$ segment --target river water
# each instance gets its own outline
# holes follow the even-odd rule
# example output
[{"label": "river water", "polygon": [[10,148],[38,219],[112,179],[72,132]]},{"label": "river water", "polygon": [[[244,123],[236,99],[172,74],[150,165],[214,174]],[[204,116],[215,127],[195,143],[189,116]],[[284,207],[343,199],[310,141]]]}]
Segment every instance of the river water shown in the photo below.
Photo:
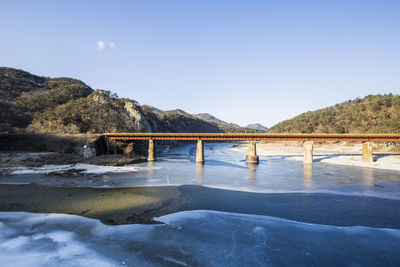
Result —
[{"label": "river water", "polygon": [[[196,210],[176,213],[157,218],[164,225],[133,225],[107,226],[96,220],[73,215],[57,214],[38,214],[19,212],[0,212],[0,260],[3,265],[84,266],[88,265],[105,266],[127,265],[132,266],[219,266],[223,265],[236,266],[244,265],[255,266],[310,265],[393,266],[400,265],[400,230],[359,226],[339,227],[335,225],[306,223],[274,217],[214,211]],[[396,202],[400,200],[400,171],[334,165],[318,162],[306,166],[300,161],[283,156],[260,156],[260,165],[247,165],[244,160],[245,153],[232,148],[233,143],[205,143],[205,165],[199,165],[194,162],[196,146],[192,144],[159,151],[157,162],[137,164],[126,172],[119,169],[114,173],[101,173],[105,170],[97,167],[89,180],[85,177],[72,179],[63,177],[31,174],[38,170],[33,169],[22,174],[0,178],[0,183],[6,184],[13,183],[20,184],[33,182],[51,186],[100,187],[160,186],[173,185],[199,185],[224,189],[262,193],[321,193],[340,196],[369,196]],[[399,216],[394,216],[392,220],[399,220]]]},{"label": "river water", "polygon": [[292,160],[293,156],[260,156],[260,163],[256,165],[252,164],[246,164],[245,159],[246,152],[233,149],[234,143],[205,143],[204,149],[205,159],[205,165],[195,164],[196,144],[191,144],[158,151],[157,161],[140,163],[127,167],[111,167],[87,166],[82,163],[71,167],[78,168],[91,168],[88,172],[92,178],[81,177],[83,179],[58,176],[39,175],[44,172],[58,170],[56,166],[16,170],[15,174],[25,174],[0,177],[0,184],[21,184],[33,182],[39,184],[53,186],[102,187],[160,186],[196,184],[211,187],[244,191],[268,193],[289,193],[298,192],[344,194],[400,199],[400,175],[399,171],[329,164],[316,161],[311,165],[303,165],[302,160]]}]

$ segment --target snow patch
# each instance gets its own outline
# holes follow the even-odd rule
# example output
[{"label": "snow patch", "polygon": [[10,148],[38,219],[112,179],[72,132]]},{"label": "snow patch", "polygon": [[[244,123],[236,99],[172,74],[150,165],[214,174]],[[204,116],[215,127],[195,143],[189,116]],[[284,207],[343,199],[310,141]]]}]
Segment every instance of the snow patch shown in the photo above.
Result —
[{"label": "snow patch", "polygon": [[144,168],[133,166],[101,166],[89,164],[77,163],[79,164],[61,165],[46,165],[39,167],[19,167],[13,168],[14,170],[10,173],[14,175],[29,174],[44,174],[55,173],[53,172],[59,173],[70,170],[77,169],[77,170],[81,169],[85,170],[80,173],[91,174],[116,173],[132,172],[137,171]]}]

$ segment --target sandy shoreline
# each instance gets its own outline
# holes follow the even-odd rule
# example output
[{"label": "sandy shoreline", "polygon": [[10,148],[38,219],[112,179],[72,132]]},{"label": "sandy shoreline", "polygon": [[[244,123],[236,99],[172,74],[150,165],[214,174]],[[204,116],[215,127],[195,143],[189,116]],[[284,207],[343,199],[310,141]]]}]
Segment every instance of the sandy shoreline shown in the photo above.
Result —
[{"label": "sandy shoreline", "polygon": [[[313,153],[314,157],[314,162],[322,162],[332,164],[363,167],[367,167],[400,171],[400,153],[395,153],[391,152],[386,148],[382,146],[378,147],[374,147],[374,162],[366,162],[362,161],[362,143],[353,144],[342,143],[338,144],[315,144]],[[275,142],[273,143],[257,143],[257,154],[263,156],[278,156],[285,159],[303,161],[303,149],[300,143],[281,143]],[[242,144],[234,148],[234,149],[242,151],[247,151],[247,144]]]}]

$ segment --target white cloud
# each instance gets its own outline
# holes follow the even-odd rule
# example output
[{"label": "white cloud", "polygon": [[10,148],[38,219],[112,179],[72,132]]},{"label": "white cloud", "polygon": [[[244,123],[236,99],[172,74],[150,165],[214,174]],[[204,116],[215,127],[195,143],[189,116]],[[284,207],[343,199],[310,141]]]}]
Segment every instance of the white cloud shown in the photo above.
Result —
[{"label": "white cloud", "polygon": [[98,41],[97,43],[97,47],[99,50],[103,50],[105,47],[105,45],[103,41]]},{"label": "white cloud", "polygon": [[115,43],[111,42],[112,43],[109,43],[110,48],[115,48]]}]

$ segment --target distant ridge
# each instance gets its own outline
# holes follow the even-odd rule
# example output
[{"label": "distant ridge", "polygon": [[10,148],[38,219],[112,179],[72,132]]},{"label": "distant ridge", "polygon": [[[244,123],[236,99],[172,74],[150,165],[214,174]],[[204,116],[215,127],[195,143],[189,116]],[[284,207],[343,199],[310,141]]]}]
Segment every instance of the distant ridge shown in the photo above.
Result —
[{"label": "distant ridge", "polygon": [[255,129],[259,130],[266,131],[268,130],[268,128],[258,123],[254,123],[256,124],[250,124],[245,127],[248,128]]},{"label": "distant ridge", "polygon": [[191,115],[195,117],[202,120],[218,126],[222,131],[227,132],[256,132],[260,133],[265,131],[266,130],[255,129],[257,128],[242,127],[236,124],[232,123],[228,123],[224,121],[219,119],[212,115],[208,113],[200,113],[198,114],[193,114]]},{"label": "distant ridge", "polygon": [[208,113],[199,113],[197,114],[192,114],[192,116],[193,116],[206,121],[209,121],[220,124],[230,124],[226,122],[217,118],[214,116]]},{"label": "distant ridge", "polygon": [[358,98],[315,111],[310,111],[299,115],[291,119],[283,121],[270,128],[268,132],[275,133],[400,133],[400,96],[391,94],[379,95],[369,95],[363,98]]}]

